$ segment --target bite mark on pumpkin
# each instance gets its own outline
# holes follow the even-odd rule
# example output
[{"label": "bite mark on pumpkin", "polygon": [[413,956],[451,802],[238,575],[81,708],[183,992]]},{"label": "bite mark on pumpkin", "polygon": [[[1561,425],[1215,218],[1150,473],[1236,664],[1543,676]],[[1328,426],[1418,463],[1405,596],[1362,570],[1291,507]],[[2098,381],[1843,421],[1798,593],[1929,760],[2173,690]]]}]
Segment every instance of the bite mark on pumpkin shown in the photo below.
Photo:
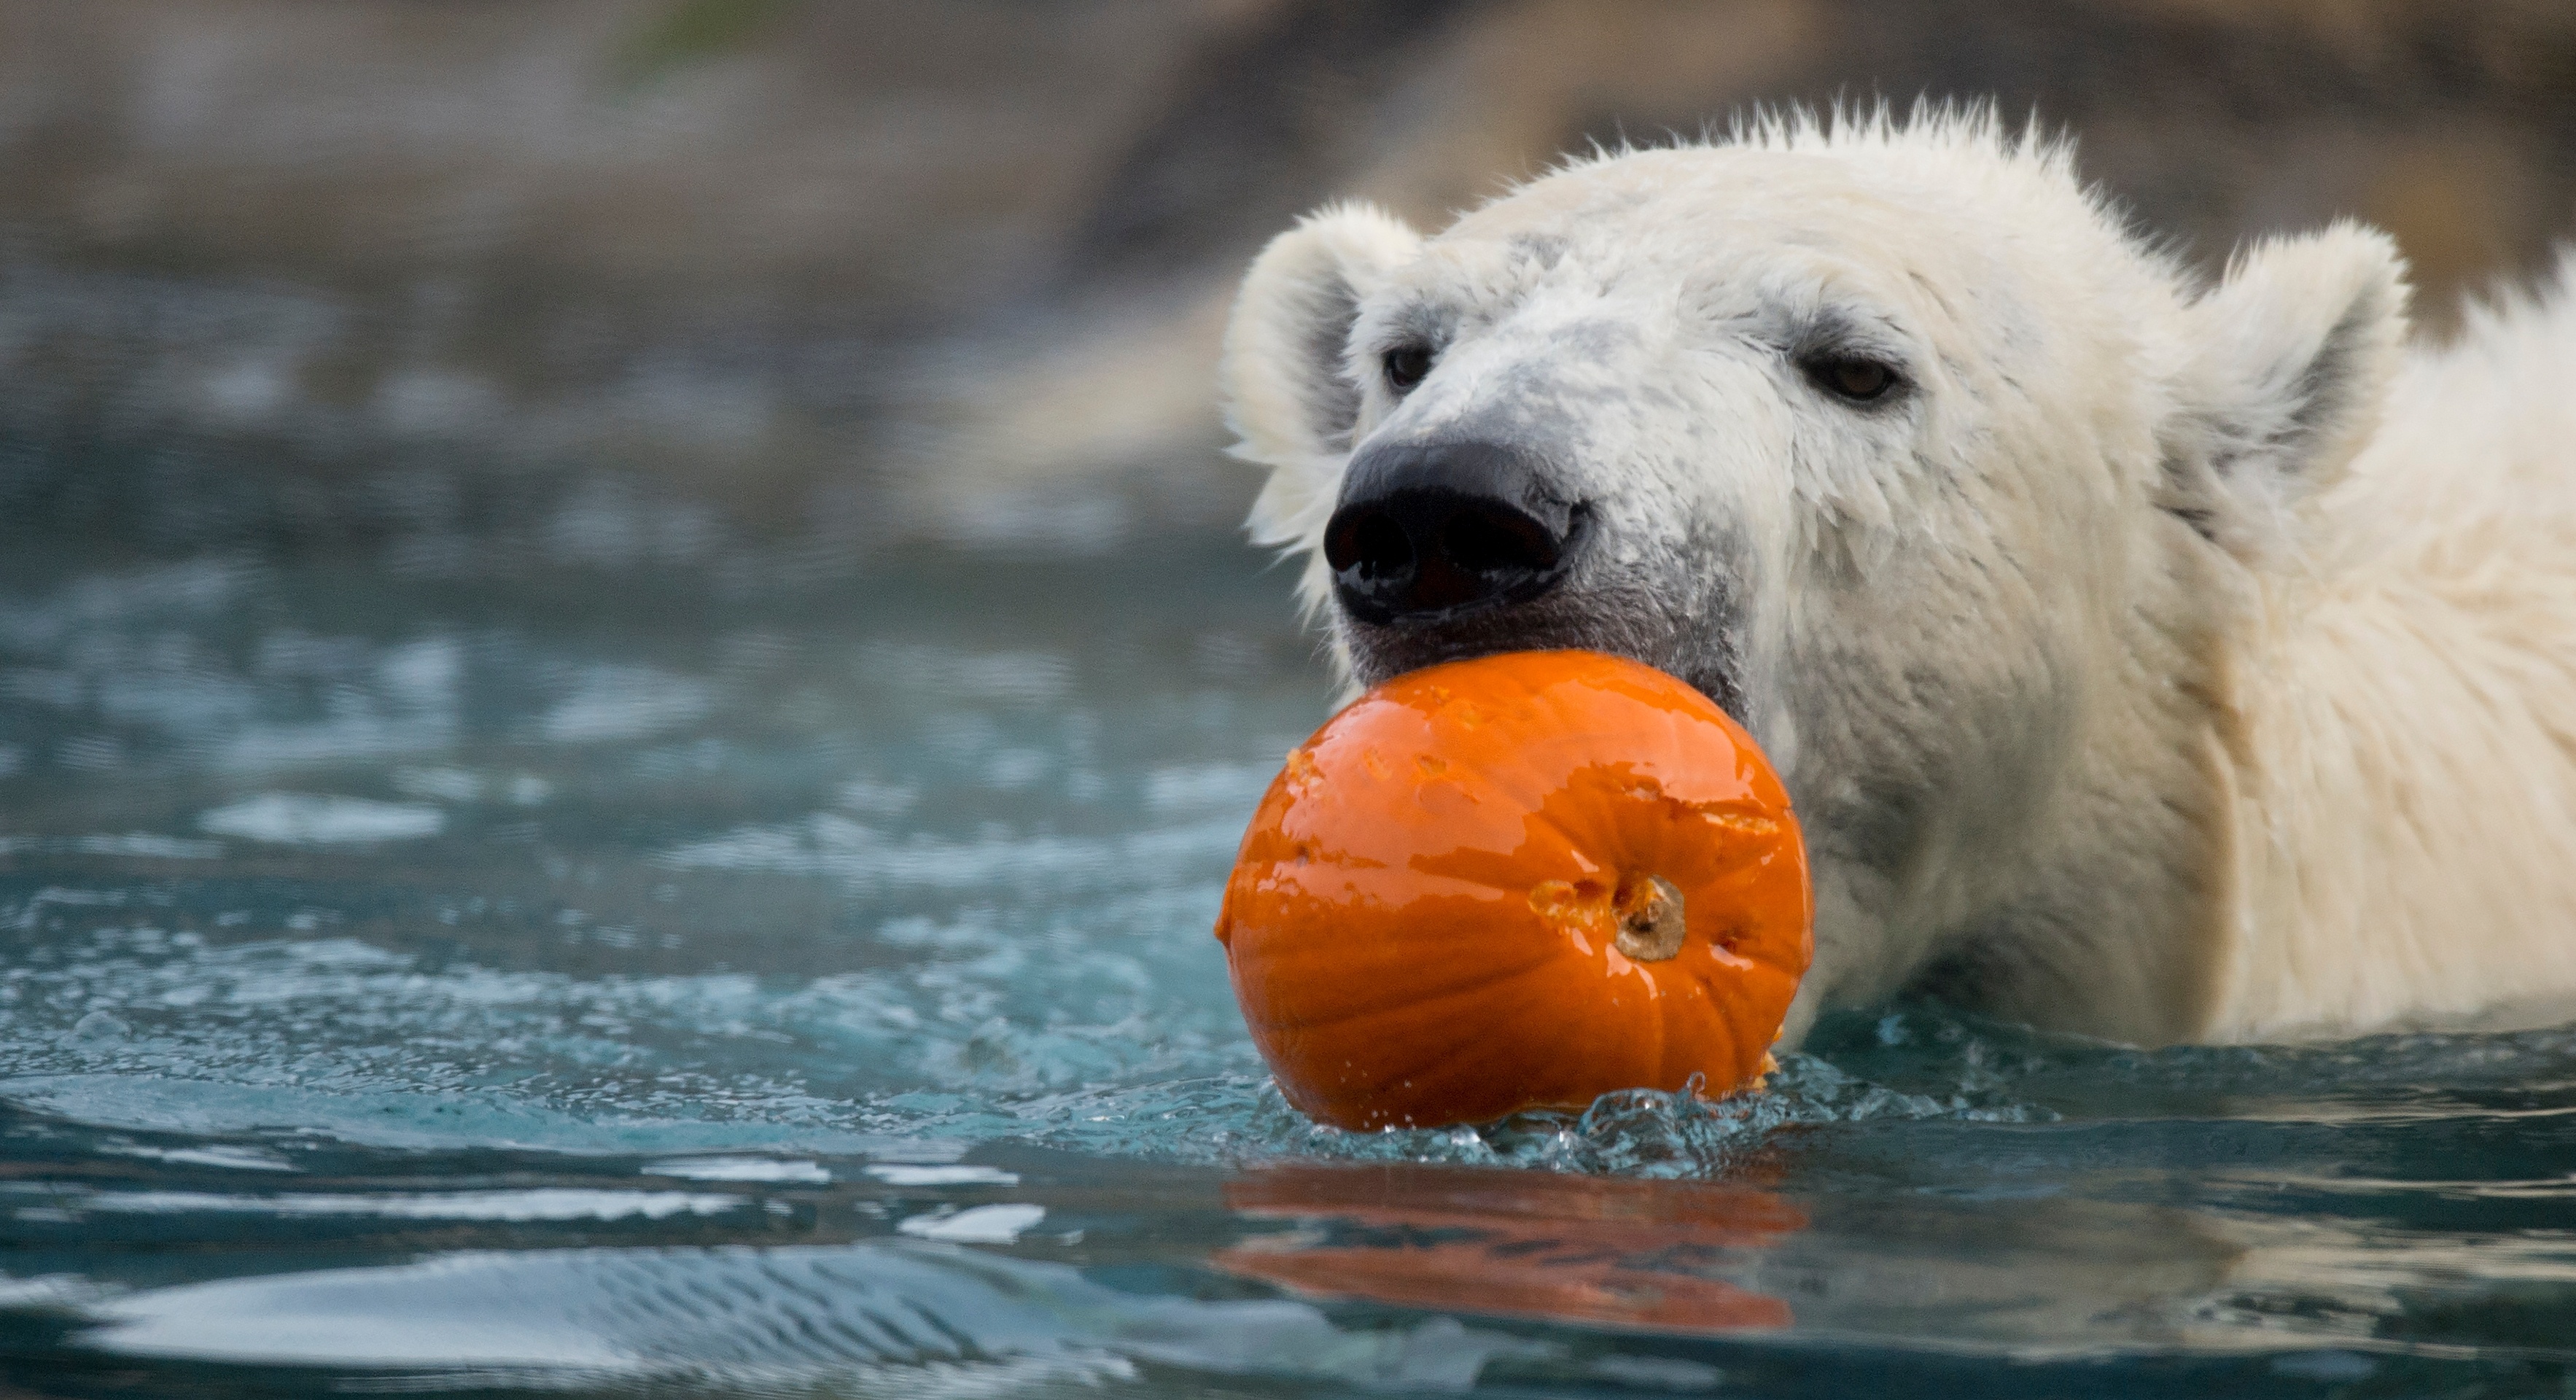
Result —
[{"label": "bite mark on pumpkin", "polygon": [[1321,780],[1322,775],[1319,765],[1309,747],[1301,746],[1291,750],[1285,761],[1284,768],[1287,779],[1292,786],[1301,788]]},{"label": "bite mark on pumpkin", "polygon": [[1642,872],[1622,874],[1615,887],[1593,880],[1540,882],[1529,891],[1528,906],[1550,924],[1577,936],[1588,952],[1593,938],[1607,933],[1610,944],[1633,962],[1666,961],[1681,952],[1686,930],[1683,893],[1667,879]]}]

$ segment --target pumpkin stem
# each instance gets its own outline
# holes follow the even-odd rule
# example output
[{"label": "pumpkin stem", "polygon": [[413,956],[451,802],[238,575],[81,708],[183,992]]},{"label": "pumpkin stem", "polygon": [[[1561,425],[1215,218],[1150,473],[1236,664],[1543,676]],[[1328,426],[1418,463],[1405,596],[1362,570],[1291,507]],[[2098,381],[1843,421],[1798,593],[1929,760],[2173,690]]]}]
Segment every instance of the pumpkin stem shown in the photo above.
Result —
[{"label": "pumpkin stem", "polygon": [[1633,874],[1622,877],[1614,901],[1619,927],[1614,944],[1628,958],[1638,961],[1658,961],[1674,957],[1681,949],[1685,931],[1683,894],[1670,882],[1658,876],[1638,876]]}]

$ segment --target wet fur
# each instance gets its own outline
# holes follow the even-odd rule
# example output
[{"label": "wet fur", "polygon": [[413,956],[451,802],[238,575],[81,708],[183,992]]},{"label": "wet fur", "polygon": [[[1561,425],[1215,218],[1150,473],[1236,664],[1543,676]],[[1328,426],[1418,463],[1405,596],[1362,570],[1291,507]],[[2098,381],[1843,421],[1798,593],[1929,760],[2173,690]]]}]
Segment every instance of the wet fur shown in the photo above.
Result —
[{"label": "wet fur", "polygon": [[[1767,122],[1708,146],[1598,154],[1524,186],[1428,238],[1365,206],[1328,209],[1273,242],[1248,274],[1228,335],[1223,383],[1240,454],[1271,472],[1251,520],[1255,540],[1306,554],[1302,590],[1348,676],[1363,683],[1457,654],[1575,644],[1630,654],[1697,683],[1747,723],[1781,767],[1805,823],[1819,883],[1819,953],[1791,1029],[1828,1004],[1869,1004],[1913,986],[2045,1026],[2146,1043],[2340,1034],[2406,1025],[2533,1023],[2576,1009],[2576,436],[2576,309],[2562,290],[2478,314],[2457,346],[2405,348],[2404,270],[2386,237],[2352,225],[2257,245],[2207,287],[2140,240],[2075,178],[2067,150],[1970,112]],[[1448,437],[1496,439],[1543,454],[1598,527],[1568,586],[1535,605],[1437,629],[1367,628],[1335,613],[1317,543],[1354,447]],[[1905,392],[1877,405],[1833,402],[1797,369],[1819,345],[1849,346],[1902,363]],[[1376,370],[1384,350],[1412,340],[1438,349],[1432,374],[1399,397]]]}]

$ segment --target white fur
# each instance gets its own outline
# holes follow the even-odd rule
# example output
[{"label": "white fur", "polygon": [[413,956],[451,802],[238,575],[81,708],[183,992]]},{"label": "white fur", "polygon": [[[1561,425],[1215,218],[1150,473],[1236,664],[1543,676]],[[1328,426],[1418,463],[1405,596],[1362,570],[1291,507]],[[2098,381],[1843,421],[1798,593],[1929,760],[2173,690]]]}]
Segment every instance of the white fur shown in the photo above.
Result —
[{"label": "white fur", "polygon": [[2234,880],[2228,958],[2210,1033],[2241,1040],[2415,1023],[2548,1021],[2565,1016],[2576,981],[2576,618],[2576,306],[2576,260],[2563,260],[2550,292],[2472,314],[2458,344],[2409,354],[2388,389],[2380,429],[2316,506],[2316,524],[2301,556],[2260,575],[2259,597],[2235,639],[2239,683],[2224,725],[2231,748]]},{"label": "white fur", "polygon": [[1226,421],[1240,440],[1234,455],[1270,467],[1270,475],[1253,508],[1249,527],[1255,544],[1302,547],[1309,557],[1300,586],[1310,612],[1321,610],[1330,582],[1319,550],[1311,547],[1323,531],[1351,443],[1348,436],[1317,432],[1312,426],[1321,370],[1339,371],[1340,364],[1316,365],[1301,342],[1323,301],[1375,291],[1385,271],[1411,258],[1421,244],[1420,236],[1396,219],[1370,206],[1355,203],[1329,208],[1273,240],[1246,274],[1241,299],[1280,309],[1280,315],[1234,317],[1226,329],[1221,372],[1227,384]]},{"label": "white fur", "polygon": [[[1251,270],[1227,337],[1224,383],[1240,455],[1272,469],[1251,520],[1255,539],[1307,553],[1303,592],[1363,681],[1409,654],[1336,613],[1318,544],[1350,455],[1374,443],[1502,434],[1559,465],[1568,492],[1598,506],[1603,538],[1568,595],[1591,644],[1637,656],[1726,694],[1782,770],[1807,828],[1819,886],[1818,958],[1792,1022],[1919,985],[2043,1025],[2147,1043],[2339,1034],[2412,1024],[2522,1024],[2576,1013],[2576,344],[2576,299],[2565,290],[2476,313],[2455,347],[2405,349],[2403,265],[2384,236],[2350,225],[2254,246],[2210,289],[2134,238],[2076,181],[2065,149],[1967,113],[1765,123],[1714,145],[1597,155],[1516,190],[1429,239],[1368,208],[1329,210],[1277,239]],[[1888,407],[1853,409],[1806,382],[1797,365],[1822,326],[1903,364],[1911,387]],[[1427,335],[1440,357],[1420,388],[1399,396],[1375,371],[1385,348]]]}]

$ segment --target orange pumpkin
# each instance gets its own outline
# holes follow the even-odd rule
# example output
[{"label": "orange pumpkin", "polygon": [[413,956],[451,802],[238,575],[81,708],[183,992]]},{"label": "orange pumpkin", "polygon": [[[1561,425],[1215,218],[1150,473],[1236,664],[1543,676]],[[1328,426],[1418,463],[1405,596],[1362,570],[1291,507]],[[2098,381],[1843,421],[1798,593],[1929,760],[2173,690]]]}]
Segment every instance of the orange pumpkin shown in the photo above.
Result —
[{"label": "orange pumpkin", "polygon": [[1695,689],[1643,665],[1591,652],[1504,654],[1410,672],[1361,697],[1294,752],[1256,811],[1216,924],[1251,1033],[1289,1100],[1313,1118],[1354,1130],[1486,1121],[1533,1107],[1579,1107],[1616,1088],[1678,1089],[1698,1074],[1707,1093],[1726,1094],[1758,1078],[1811,952],[1811,899],[1802,846],[1785,792],[1748,734]]}]

